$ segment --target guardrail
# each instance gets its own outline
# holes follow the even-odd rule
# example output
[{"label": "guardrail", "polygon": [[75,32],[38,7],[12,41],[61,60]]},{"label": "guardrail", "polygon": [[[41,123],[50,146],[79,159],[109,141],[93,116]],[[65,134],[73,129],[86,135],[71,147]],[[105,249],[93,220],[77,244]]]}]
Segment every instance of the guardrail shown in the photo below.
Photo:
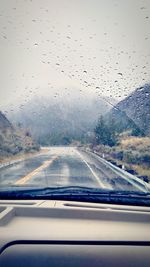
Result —
[{"label": "guardrail", "polygon": [[85,152],[93,155],[94,156],[106,166],[113,170],[116,174],[121,176],[121,177],[125,179],[130,183],[137,187],[137,188],[141,190],[141,185],[143,188],[142,192],[143,191],[145,192],[144,188],[146,188],[149,192],[150,190],[150,184],[149,184],[146,182],[142,180],[136,176],[132,174],[131,174],[123,169],[122,169],[117,166],[116,166],[103,158],[95,151],[87,150],[89,151],[85,150]]}]

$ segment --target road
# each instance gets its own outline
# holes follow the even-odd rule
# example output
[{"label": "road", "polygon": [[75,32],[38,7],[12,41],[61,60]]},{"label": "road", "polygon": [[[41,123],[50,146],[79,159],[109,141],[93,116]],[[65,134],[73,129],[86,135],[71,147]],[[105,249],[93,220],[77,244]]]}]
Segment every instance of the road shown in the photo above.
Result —
[{"label": "road", "polygon": [[11,185],[16,186],[52,187],[63,186],[83,186],[90,187],[107,189],[124,190],[136,190],[145,191],[144,186],[138,182],[133,182],[132,179],[129,179],[120,174],[119,174],[100,158],[87,152],[78,150],[77,148],[71,147],[50,147],[47,153],[36,156],[3,168],[0,171],[0,187]]}]

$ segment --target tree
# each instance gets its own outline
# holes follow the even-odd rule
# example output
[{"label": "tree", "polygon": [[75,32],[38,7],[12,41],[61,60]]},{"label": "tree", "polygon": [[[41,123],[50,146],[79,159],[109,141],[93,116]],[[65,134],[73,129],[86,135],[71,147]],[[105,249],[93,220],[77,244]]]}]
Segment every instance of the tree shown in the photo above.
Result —
[{"label": "tree", "polygon": [[139,128],[135,126],[132,130],[131,135],[134,136],[145,136],[144,132]]},{"label": "tree", "polygon": [[109,126],[104,122],[104,119],[102,115],[99,119],[97,124],[94,130],[96,140],[96,144],[100,144],[112,146],[116,144],[116,137],[115,130],[113,125],[113,121]]}]

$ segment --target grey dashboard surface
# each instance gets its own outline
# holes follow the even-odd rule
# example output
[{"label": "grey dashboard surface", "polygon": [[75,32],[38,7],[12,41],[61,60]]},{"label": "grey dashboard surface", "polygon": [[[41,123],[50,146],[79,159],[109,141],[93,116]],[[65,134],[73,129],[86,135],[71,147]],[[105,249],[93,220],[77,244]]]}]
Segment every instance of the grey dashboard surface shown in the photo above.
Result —
[{"label": "grey dashboard surface", "polygon": [[149,266],[150,258],[150,207],[139,207],[99,204],[72,202],[50,201],[0,201],[0,266],[60,266]]},{"label": "grey dashboard surface", "polygon": [[72,266],[74,267],[79,266],[95,266],[93,267],[100,266],[114,266],[112,267],[120,266],[124,267],[127,266],[143,266],[148,267],[150,262],[149,251],[149,247],[119,246],[89,246],[78,245],[74,246],[66,245],[39,245],[17,245],[9,248],[2,255],[1,262],[1,266],[14,266],[18,267],[23,266],[23,267],[30,266],[55,266],[59,267]]}]

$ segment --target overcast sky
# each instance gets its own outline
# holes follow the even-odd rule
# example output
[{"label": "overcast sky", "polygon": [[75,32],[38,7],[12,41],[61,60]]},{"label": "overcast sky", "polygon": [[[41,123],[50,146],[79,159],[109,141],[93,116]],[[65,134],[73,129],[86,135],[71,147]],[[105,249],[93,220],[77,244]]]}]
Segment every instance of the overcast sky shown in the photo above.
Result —
[{"label": "overcast sky", "polygon": [[21,105],[29,101],[32,97],[41,95],[53,97],[58,97],[63,94],[64,87],[70,94],[76,93],[93,95],[97,94],[99,98],[103,95],[110,96],[119,100],[123,98],[137,87],[149,82],[150,76],[150,0],[67,0],[0,0],[0,92],[1,108],[7,108],[17,104]]}]

